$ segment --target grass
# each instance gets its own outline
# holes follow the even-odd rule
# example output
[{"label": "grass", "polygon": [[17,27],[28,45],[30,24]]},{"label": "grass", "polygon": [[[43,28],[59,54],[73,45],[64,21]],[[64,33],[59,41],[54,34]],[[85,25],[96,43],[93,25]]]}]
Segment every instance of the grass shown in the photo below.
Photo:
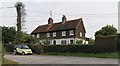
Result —
[{"label": "grass", "polygon": [[17,62],[10,60],[3,58],[3,64],[19,64]]},{"label": "grass", "polygon": [[102,53],[98,54],[90,53],[63,53],[53,52],[51,53],[44,53],[41,55],[50,55],[63,56],[72,56],[85,57],[90,57],[103,58],[113,58],[117,59],[118,57],[118,53],[117,52],[109,53]]}]

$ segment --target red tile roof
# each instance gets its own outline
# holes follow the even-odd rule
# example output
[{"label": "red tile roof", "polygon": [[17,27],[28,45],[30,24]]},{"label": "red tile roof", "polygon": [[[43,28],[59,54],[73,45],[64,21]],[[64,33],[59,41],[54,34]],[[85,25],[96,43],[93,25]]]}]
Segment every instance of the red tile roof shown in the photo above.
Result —
[{"label": "red tile roof", "polygon": [[31,34],[44,32],[57,31],[62,30],[75,29],[77,27],[78,23],[82,21],[82,18],[78,18],[80,19],[69,20],[64,23],[63,22],[55,23],[54,23],[51,25],[46,24],[48,25],[41,25],[36,28]]}]

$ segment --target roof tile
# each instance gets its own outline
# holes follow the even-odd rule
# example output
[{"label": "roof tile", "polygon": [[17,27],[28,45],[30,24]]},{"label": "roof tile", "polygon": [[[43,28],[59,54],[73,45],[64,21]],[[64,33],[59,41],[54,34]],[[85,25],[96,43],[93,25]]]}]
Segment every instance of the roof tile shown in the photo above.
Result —
[{"label": "roof tile", "polygon": [[62,30],[75,29],[77,26],[80,21],[81,23],[82,18],[80,18],[78,19],[70,20],[65,22],[65,23],[60,22],[56,23],[51,24],[53,25],[47,25],[49,24],[38,26],[31,34],[44,32],[57,31]]}]

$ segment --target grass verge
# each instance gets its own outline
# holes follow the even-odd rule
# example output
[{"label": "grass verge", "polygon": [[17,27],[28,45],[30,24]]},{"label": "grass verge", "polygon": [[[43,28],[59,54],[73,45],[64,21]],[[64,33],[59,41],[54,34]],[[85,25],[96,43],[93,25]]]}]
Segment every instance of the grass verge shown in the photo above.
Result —
[{"label": "grass verge", "polygon": [[17,62],[10,60],[3,58],[3,65],[6,64],[19,64]]},{"label": "grass verge", "polygon": [[72,56],[85,57],[89,57],[102,58],[111,58],[118,59],[118,52],[108,53],[102,53],[98,54],[92,53],[63,53],[53,52],[51,53],[42,53],[42,55],[50,55],[63,56]]}]

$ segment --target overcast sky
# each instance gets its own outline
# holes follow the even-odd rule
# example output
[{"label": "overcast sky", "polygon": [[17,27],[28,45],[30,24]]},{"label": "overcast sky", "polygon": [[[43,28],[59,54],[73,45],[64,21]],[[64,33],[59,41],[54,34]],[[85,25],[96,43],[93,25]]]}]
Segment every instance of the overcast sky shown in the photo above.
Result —
[{"label": "overcast sky", "polygon": [[[83,0],[77,0],[73,2],[69,2],[66,0],[60,0],[65,2],[54,2],[57,0],[53,0],[49,2],[48,0],[44,0],[44,3],[43,0],[39,0],[37,3],[38,0],[34,1],[34,2],[29,0],[26,2],[22,2],[25,4],[26,14],[27,12],[25,26],[27,29],[26,28],[27,33],[31,33],[36,27],[40,25],[47,24],[48,19],[50,15],[50,11],[52,11],[52,17],[54,21],[54,23],[62,21],[62,19],[61,21],[62,15],[66,15],[67,19],[67,20],[71,20],[79,18],[83,18],[83,21],[87,32],[86,36],[89,37],[94,37],[94,33],[102,27],[108,24],[113,25],[114,25],[114,27],[118,28],[118,0],[109,0],[109,3],[108,0],[91,0],[91,2],[87,0],[84,0],[84,3]],[[0,20],[0,25],[3,26],[3,25],[8,26],[16,26],[16,9],[14,8],[4,8],[0,9],[0,14],[2,14]],[[9,7],[14,6],[14,5],[16,1],[12,0],[14,1],[3,0],[5,1],[0,2],[0,8],[3,7]],[[70,0],[72,1],[74,0]],[[99,1],[101,2],[98,2]]]}]

